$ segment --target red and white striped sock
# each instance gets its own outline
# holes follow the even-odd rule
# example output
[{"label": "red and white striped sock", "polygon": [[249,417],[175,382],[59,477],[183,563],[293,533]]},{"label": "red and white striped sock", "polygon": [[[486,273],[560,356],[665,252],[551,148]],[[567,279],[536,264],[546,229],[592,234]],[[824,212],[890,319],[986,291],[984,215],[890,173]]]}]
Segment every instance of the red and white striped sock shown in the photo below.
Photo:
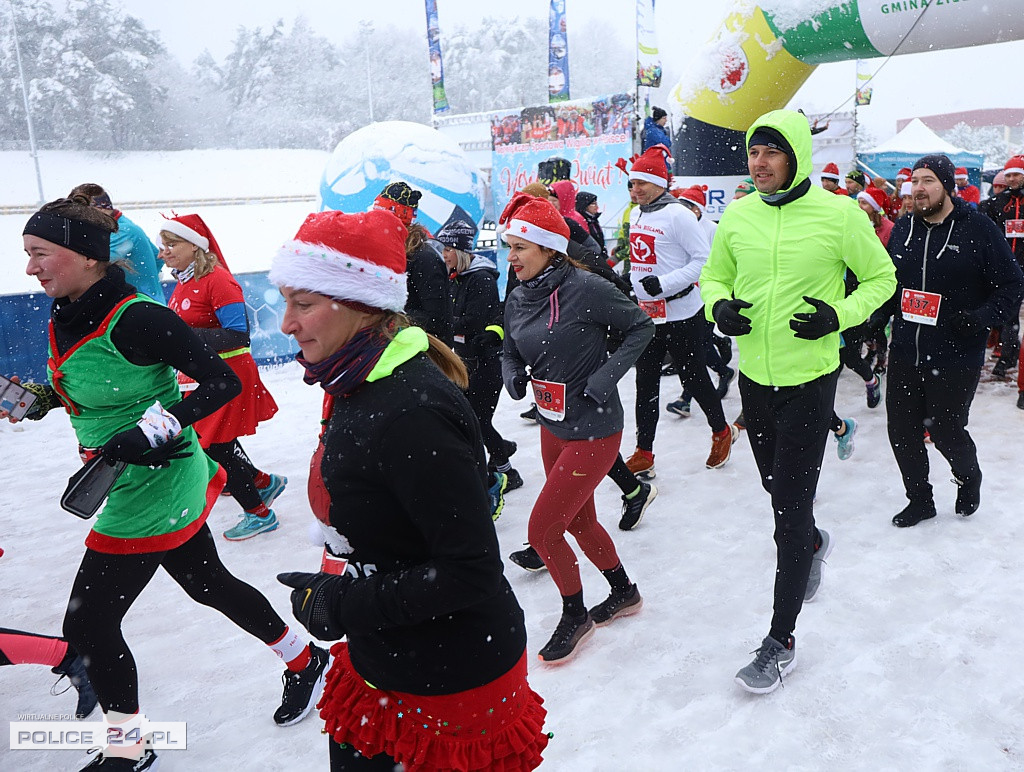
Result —
[{"label": "red and white striped sock", "polygon": [[285,631],[280,638],[268,645],[286,664],[287,668],[291,671],[296,672],[303,670],[309,664],[311,657],[308,643],[304,642],[297,634],[291,631],[290,627],[286,627]]}]

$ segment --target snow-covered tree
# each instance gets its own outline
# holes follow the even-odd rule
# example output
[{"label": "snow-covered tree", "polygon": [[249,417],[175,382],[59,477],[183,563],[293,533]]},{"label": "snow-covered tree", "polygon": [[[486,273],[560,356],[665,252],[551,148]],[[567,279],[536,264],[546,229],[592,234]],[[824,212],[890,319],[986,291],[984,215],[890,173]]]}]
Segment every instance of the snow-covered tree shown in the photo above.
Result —
[{"label": "snow-covered tree", "polygon": [[961,121],[951,129],[941,134],[943,139],[965,150],[984,153],[986,167],[1001,165],[1011,154],[1012,149],[1001,131],[998,127],[973,127]]}]

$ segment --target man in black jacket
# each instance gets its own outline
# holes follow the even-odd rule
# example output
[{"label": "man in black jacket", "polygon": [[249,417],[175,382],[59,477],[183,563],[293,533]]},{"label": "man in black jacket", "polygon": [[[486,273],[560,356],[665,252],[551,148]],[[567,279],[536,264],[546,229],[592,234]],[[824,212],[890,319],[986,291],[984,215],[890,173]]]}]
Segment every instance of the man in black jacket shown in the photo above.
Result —
[{"label": "man in black jacket", "polygon": [[[1024,266],[1024,154],[1009,158],[1004,167],[1003,173],[1006,184],[1006,189],[981,202],[977,209],[992,219],[1003,233],[1018,264]],[[1019,306],[1015,313],[1011,313],[1007,322],[1002,328],[1000,338],[1000,358],[993,370],[993,375],[999,378],[1007,378],[1009,369],[1020,359],[1019,322]],[[1018,368],[1018,385],[1019,393],[1017,407],[1024,410],[1024,373]]]},{"label": "man in black jacket", "polygon": [[954,166],[946,156],[932,155],[919,159],[912,171],[913,214],[897,221],[887,246],[896,267],[898,287],[892,303],[894,315],[886,402],[889,440],[902,476],[909,504],[892,519],[896,527],[909,527],[936,515],[924,442],[925,430],[950,465],[957,485],[956,514],[971,516],[980,506],[981,473],[975,445],[967,430],[970,405],[977,387],[989,328],[1003,324],[1019,307],[1024,291],[1024,277],[1000,232],[988,218],[954,196]]}]

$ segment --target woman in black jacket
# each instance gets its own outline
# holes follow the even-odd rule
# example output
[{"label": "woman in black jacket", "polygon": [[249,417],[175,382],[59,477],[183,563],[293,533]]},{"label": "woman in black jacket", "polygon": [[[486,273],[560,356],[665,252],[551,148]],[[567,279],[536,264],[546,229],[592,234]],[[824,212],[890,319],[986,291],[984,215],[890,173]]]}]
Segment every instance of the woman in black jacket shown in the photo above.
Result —
[{"label": "woman in black jacket", "polygon": [[487,472],[478,422],[459,387],[466,387],[466,368],[448,347],[405,319],[405,226],[390,213],[378,211],[352,215],[327,211],[309,215],[297,234],[276,256],[269,276],[287,300],[281,329],[296,338],[307,384],[319,383],[325,392],[322,433],[310,467],[310,503],[322,530],[325,549],[320,573],[283,573],[278,579],[292,588],[293,613],[316,637],[337,642],[320,709],[330,735],[331,770],[449,769],[454,770],[529,770],[538,766],[548,737],[541,731],[545,712],[526,680],[524,615],[503,573],[486,490]]},{"label": "woman in black jacket", "polygon": [[523,487],[522,476],[512,467],[509,457],[518,449],[513,441],[505,440],[493,426],[492,420],[502,388],[501,351],[504,332],[500,323],[501,308],[497,288],[498,271],[493,262],[485,257],[470,253],[475,244],[476,229],[473,224],[457,219],[441,228],[436,239],[444,246],[443,257],[449,271],[453,292],[453,319],[454,349],[466,365],[469,375],[469,386],[465,394],[480,424],[484,443],[489,455],[489,465],[495,473],[505,475],[505,492]]}]

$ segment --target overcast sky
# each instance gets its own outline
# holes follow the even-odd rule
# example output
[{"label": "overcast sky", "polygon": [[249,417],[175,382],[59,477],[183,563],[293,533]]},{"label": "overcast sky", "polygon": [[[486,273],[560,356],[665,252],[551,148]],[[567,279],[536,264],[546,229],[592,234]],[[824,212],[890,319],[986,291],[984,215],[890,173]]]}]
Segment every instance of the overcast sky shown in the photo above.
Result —
[{"label": "overcast sky", "polygon": [[[301,13],[327,38],[340,43],[364,19],[381,28],[394,25],[425,33],[424,0],[378,0],[369,3],[350,0],[247,0],[243,2],[210,2],[206,0],[177,0],[171,3],[148,0],[121,0],[126,10],[160,33],[169,50],[186,65],[207,48],[220,60],[230,49],[238,27],[269,26],[282,16],[287,22]],[[1024,107],[1024,95],[1015,76],[1024,61],[1024,41],[973,48],[896,57],[887,63],[875,80],[873,105],[859,110],[859,120],[880,142],[894,134],[897,118],[987,107]],[[667,68],[681,73],[719,27],[731,4],[725,0],[659,0],[656,4],[660,49]],[[443,46],[445,28],[458,24],[476,25],[486,16],[509,18],[513,16],[547,18],[549,0],[502,0],[437,0]],[[792,102],[808,112],[827,112],[841,103],[855,88],[855,63],[851,62],[819,66]],[[628,45],[634,40],[634,0],[566,0],[568,25],[589,18],[606,21]],[[869,62],[872,71],[882,65],[881,59]]]}]

